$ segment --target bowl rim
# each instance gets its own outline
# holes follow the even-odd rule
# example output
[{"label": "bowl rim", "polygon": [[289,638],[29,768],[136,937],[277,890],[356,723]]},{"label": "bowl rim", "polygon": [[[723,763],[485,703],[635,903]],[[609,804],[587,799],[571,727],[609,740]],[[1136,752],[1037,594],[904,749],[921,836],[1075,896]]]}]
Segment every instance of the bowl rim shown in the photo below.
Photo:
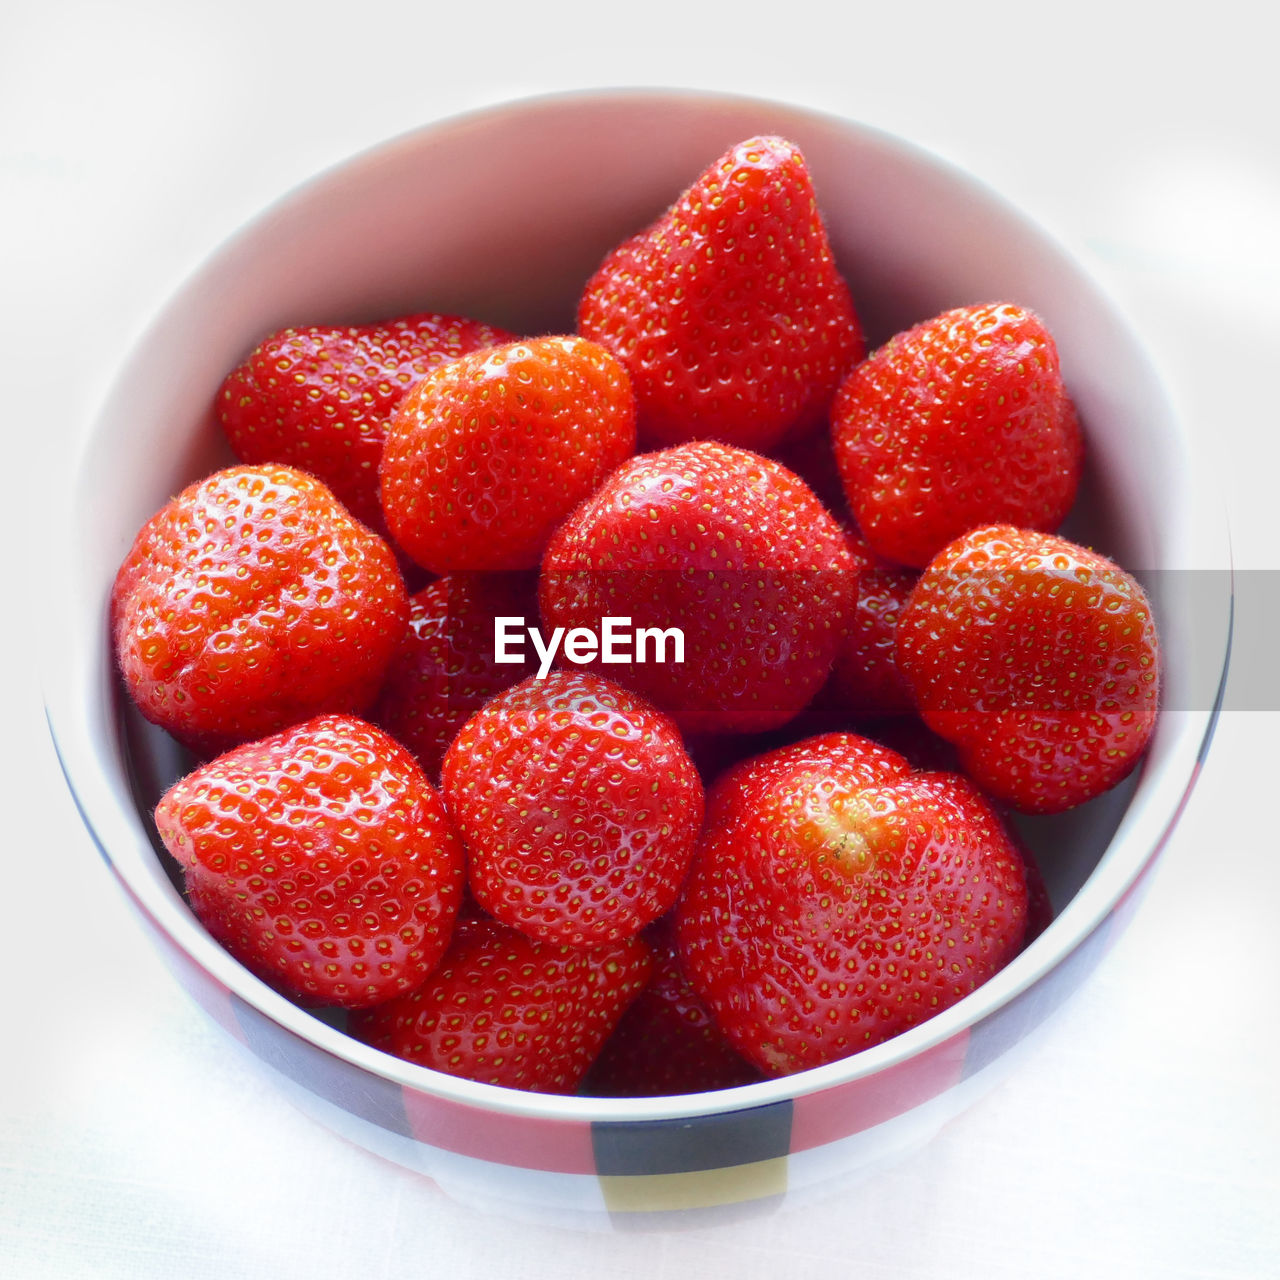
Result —
[{"label": "bowl rim", "polygon": [[[764,1107],[877,1075],[936,1048],[993,1015],[1050,973],[1099,929],[1164,848],[1193,789],[1217,723],[1228,671],[1234,615],[1226,513],[1214,520],[1203,488],[1187,484],[1192,529],[1213,540],[1210,562],[1226,571],[1220,671],[1212,707],[1162,712],[1159,728],[1171,742],[1168,765],[1161,775],[1160,811],[1141,833],[1141,852],[1120,860],[1111,854],[1140,835],[1129,828],[1130,804],[1094,870],[1046,930],[1004,969],[970,995],[920,1024],[870,1049],[797,1074],[713,1092],[618,1099],[530,1093],[455,1077],[404,1061],[358,1041],[299,1008],[241,966],[206,934],[167,879],[134,875],[110,853],[120,839],[141,842],[143,855],[159,864],[130,795],[122,794],[92,744],[91,707],[110,718],[114,672],[104,615],[102,631],[82,654],[80,685],[67,677],[74,628],[65,625],[44,652],[43,680],[47,724],[68,789],[88,833],[123,891],[142,915],[191,961],[259,1013],[334,1058],[408,1089],[483,1111],[560,1121],[634,1123],[682,1119]],[[73,565],[79,494],[92,482],[90,453],[99,429],[130,382],[131,371],[171,316],[270,221],[405,148],[424,146],[452,131],[534,111],[631,105],[712,105],[744,110],[766,110],[848,132],[914,160],[995,207],[1021,225],[1089,290],[1127,338],[1150,383],[1161,393],[1160,413],[1191,468],[1196,450],[1137,332],[1113,297],[1060,238],[973,175],[918,144],[839,114],[773,99],[704,90],[639,88],[573,90],[529,96],[471,109],[420,125],[341,159],[283,193],[214,247],[168,296],[158,312],[130,345],[129,355],[76,440],[74,474],[55,533],[54,563]],[[1180,784],[1168,776],[1176,762],[1186,762]],[[1148,770],[1140,763],[1139,788]]]}]

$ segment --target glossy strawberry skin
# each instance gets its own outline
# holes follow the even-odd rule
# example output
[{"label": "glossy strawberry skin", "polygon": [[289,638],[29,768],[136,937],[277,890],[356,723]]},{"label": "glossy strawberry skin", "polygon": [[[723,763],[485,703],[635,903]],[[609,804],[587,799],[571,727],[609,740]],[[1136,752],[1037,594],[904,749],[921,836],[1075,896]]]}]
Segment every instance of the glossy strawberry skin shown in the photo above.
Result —
[{"label": "glossy strawberry skin", "polygon": [[463,852],[440,798],[407,752],[376,727],[348,715],[322,716],[261,741],[243,745],[198,768],[167,791],[154,813],[161,840],[182,868],[191,908],[217,941],[249,969],[287,995],[304,1002],[356,1008],[385,1001],[418,985],[445,953],[466,881]]},{"label": "glossy strawberry skin", "polygon": [[804,742],[737,766],[712,789],[704,835],[676,916],[678,943],[685,972],[738,1052],[770,1075],[784,1075],[839,1059],[901,1033],[970,993],[1018,953],[1026,927],[1027,893],[1023,862],[995,812],[973,785],[959,775],[915,773],[903,758],[854,735],[834,734]]},{"label": "glossy strawberry skin", "polygon": [[667,1096],[731,1088],[759,1081],[763,1076],[731,1047],[715,1024],[707,1008],[691,987],[680,965],[671,924],[665,917],[644,934],[653,951],[654,967],[649,982],[629,1006],[590,1069],[582,1091],[589,1096],[626,1097]]},{"label": "glossy strawberry skin", "polygon": [[434,973],[413,992],[351,1020],[351,1033],[407,1061],[455,1076],[515,1089],[555,1094],[573,1094],[610,1033],[649,977],[652,961],[646,944],[638,937],[585,949],[536,941],[493,920],[460,921],[451,947]]},{"label": "glossy strawberry skin", "polygon": [[413,385],[435,367],[476,350],[513,341],[513,335],[480,322],[450,315],[420,313],[376,324],[357,326],[310,325],[284,329],[268,336],[225,380],[216,399],[217,416],[237,457],[245,463],[282,463],[309,472],[325,482],[355,517],[381,533],[384,529],[377,478],[388,418]]},{"label": "glossy strawberry skin", "polygon": [[112,597],[112,632],[125,684],[144,715],[198,753],[209,755],[328,711],[363,711],[372,701],[405,629],[409,605],[395,558],[385,542],[351,517],[321,482],[290,467],[266,465],[223,470],[183,491],[143,527],[116,577]]},{"label": "glossy strawberry skin", "polygon": [[536,938],[583,947],[631,936],[672,907],[692,857],[704,809],[702,783],[672,720],[637,696],[590,673],[552,672],[544,679],[532,678],[490,700],[463,728],[444,757],[442,791],[467,848],[471,891],[482,908],[498,919]]},{"label": "glossy strawberry skin", "polygon": [[922,574],[899,621],[896,657],[925,723],[958,748],[964,768],[987,792],[1025,812],[1059,813],[1109,790],[1132,770],[1146,745],[1156,720],[1160,681],[1159,643],[1149,602],[1136,580],[1105,558],[1056,536],[999,525],[975,530],[946,547]]},{"label": "glossy strawberry skin", "polygon": [[831,686],[836,697],[851,716],[872,718],[908,715],[915,710],[911,695],[896,665],[896,632],[898,619],[918,575],[879,559],[856,530],[846,529],[847,543],[858,567],[857,596],[847,633],[841,641],[835,661]]},{"label": "glossy strawberry skin", "polygon": [[864,353],[863,337],[846,284],[839,275],[817,208],[807,164],[798,148],[781,138],[763,135],[738,144],[707,170],[661,219],[611,252],[586,287],[579,306],[578,331],[612,349],[628,368],[637,393],[642,439],[651,447],[709,438],[761,451],[822,424],[839,380]]},{"label": "glossy strawberry skin", "polygon": [[635,445],[635,403],[626,371],[607,350],[582,338],[553,336],[517,343],[469,356],[441,368],[417,385],[397,410],[389,426],[381,467],[382,504],[394,538],[418,564],[435,573],[463,570],[514,570],[536,568],[545,544],[558,523],[616,467],[633,453]]},{"label": "glossy strawberry skin", "polygon": [[874,551],[900,564],[922,568],[945,544],[978,526],[1005,522],[1048,531],[1056,529],[1072,506],[1080,474],[1083,447],[1076,412],[1063,384],[1056,345],[1037,315],[1007,302],[951,310],[900,334],[861,363],[841,385],[831,412],[835,452],[850,510]]},{"label": "glossy strawberry skin", "polygon": [[439,577],[409,599],[408,628],[369,717],[409,749],[431,779],[438,779],[444,754],[464,723],[494,695],[532,674],[537,665],[529,661],[503,665],[495,661],[494,620],[499,616],[536,618],[536,581],[532,574],[460,573]]},{"label": "glossy strawberry skin", "polygon": [[539,591],[544,627],[598,627],[603,616],[631,617],[634,628],[682,629],[685,661],[593,667],[632,688],[670,712],[685,731],[757,731],[783,725],[805,706],[827,678],[855,596],[854,564],[839,526],[803,482],[776,463],[747,451],[707,441],[636,457],[620,468],[558,529],[544,557]]}]

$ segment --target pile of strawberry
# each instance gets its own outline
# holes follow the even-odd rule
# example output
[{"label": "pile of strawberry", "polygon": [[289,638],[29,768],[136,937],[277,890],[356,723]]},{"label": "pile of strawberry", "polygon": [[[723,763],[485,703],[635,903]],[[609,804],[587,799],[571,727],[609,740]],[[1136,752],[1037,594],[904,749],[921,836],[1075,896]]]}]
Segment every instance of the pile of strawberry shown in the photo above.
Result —
[{"label": "pile of strawberry", "polygon": [[[348,1008],[351,1034],[410,1061],[476,1080],[539,1091],[645,1095],[715,1089],[823,1064],[885,1040],[961,999],[1005,965],[1049,918],[1042,883],[1002,811],[1057,812],[1106,791],[1134,767],[1156,719],[1160,667],[1151,610],[1135,580],[1101,556],[1053,535],[1075,498],[1083,445],[1052,338],[1038,316],[1011,302],[967,306],[921,322],[868,356],[848,287],[836,268],[801,152],[780,138],[756,137],[728,151],[653,225],[616,248],[583,290],[576,334],[519,338],[475,321],[426,313],[360,328],[292,328],[267,338],[222,385],[217,414],[241,462],[184,490],[142,529],[114,584],[111,623],[123,680],[140,709],[205,761],[164,795],[154,817],[200,921],[243,964],[299,1003]],[[684,661],[610,661],[590,642],[606,617],[684,636]],[[558,642],[556,668],[496,660],[494,620],[521,618]]]}]

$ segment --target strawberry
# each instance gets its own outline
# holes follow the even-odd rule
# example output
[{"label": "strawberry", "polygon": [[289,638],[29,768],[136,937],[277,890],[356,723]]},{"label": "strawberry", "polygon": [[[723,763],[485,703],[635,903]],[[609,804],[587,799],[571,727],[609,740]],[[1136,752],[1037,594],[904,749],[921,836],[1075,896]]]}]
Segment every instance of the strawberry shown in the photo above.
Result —
[{"label": "strawberry", "polygon": [[409,626],[369,717],[412,751],[429,777],[438,778],[444,753],[466,720],[495,694],[534,672],[530,661],[499,665],[494,658],[494,619],[499,616],[536,616],[535,581],[531,574],[461,573],[439,577],[409,599]]},{"label": "strawberry", "polygon": [[897,634],[897,661],[926,724],[957,747],[965,770],[989,793],[1026,812],[1059,812],[1110,789],[1133,769],[1154,727],[1159,695],[1159,645],[1150,605],[1139,584],[1110,560],[1058,537],[1008,526],[980,528],[947,546],[922,574],[903,611]]},{"label": "strawberry", "polygon": [[1030,311],[1006,302],[951,310],[896,336],[860,364],[841,385],[831,413],[836,456],[851,511],[870,545],[880,556],[921,568],[947,543],[979,525],[1007,522],[1046,531],[1057,528],[1073,503],[1081,468],[1082,448],[1076,413],[1063,384],[1055,343],[1041,320]]},{"label": "strawberry", "polygon": [[[901,754],[917,771],[963,773],[955,747],[932,732],[916,716],[898,716],[878,719],[864,732],[878,745]],[[1006,822],[1006,831],[1023,860],[1027,885],[1028,902],[1025,947],[1047,928],[1054,915],[1047,887],[1035,856],[1014,826]]]},{"label": "strawberry", "polygon": [[351,517],[322,482],[286,466],[230,467],[186,489],[143,527],[116,577],[112,595],[112,631],[125,684],[144,715],[200,754],[211,754],[327,711],[360,711],[372,701],[405,630],[408,603],[395,559],[385,542]]},{"label": "strawberry", "polygon": [[849,549],[858,565],[857,596],[847,635],[842,640],[836,656],[831,684],[837,698],[851,715],[871,718],[911,714],[913,707],[911,696],[895,664],[896,631],[899,615],[918,575],[878,558],[857,531],[845,530]]},{"label": "strawberry", "polygon": [[783,1075],[832,1061],[881,1042],[946,1008],[992,976],[1020,949],[1026,927],[1027,889],[1022,860],[997,815],[973,785],[958,775],[914,772],[903,758],[852,734],[834,734],[802,742],[737,766],[712,789],[704,833],[677,915],[678,946],[686,974],[737,1051],[770,1075]]},{"label": "strawberry", "polygon": [[546,679],[532,678],[493,698],[464,726],[445,756],[442,772],[443,794],[468,850],[471,891],[484,911],[533,937],[582,947],[633,935],[672,906],[689,865],[703,815],[702,783],[672,720],[632,693],[589,673],[552,672]]},{"label": "strawberry", "polygon": [[287,995],[307,1002],[356,1008],[385,1001],[420,984],[444,953],[462,895],[465,873],[462,849],[439,797],[409,754],[379,729],[348,715],[321,716],[261,741],[245,744],[198,768],[165,792],[154,813],[160,837],[183,871],[189,903],[211,934],[240,962]]},{"label": "strawberry", "polygon": [[483,1083],[552,1094],[573,1094],[628,1004],[644,986],[652,966],[648,948],[639,937],[583,949],[537,941],[495,921],[478,919],[459,922],[453,943],[438,968],[421,986],[390,1004],[351,1018],[351,1033],[410,1062]]},{"label": "strawberry", "polygon": [[665,917],[649,929],[645,936],[653,950],[654,968],[649,981],[624,1014],[598,1056],[583,1085],[583,1092],[592,1096],[633,1097],[673,1095],[734,1087],[758,1081],[762,1076],[728,1044],[681,970],[670,919]]},{"label": "strawberry", "polygon": [[796,146],[776,136],[743,141],[710,166],[660,220],[613,251],[588,283],[579,305],[578,332],[612,349],[632,375],[643,440],[654,446],[711,438],[761,451],[822,424],[839,381],[864,352],[863,337],[847,287],[839,275],[817,207],[806,161]]},{"label": "strawberry", "polygon": [[855,566],[839,526],[803,482],[776,463],[748,451],[710,442],[699,442],[636,457],[618,469],[557,531],[544,556],[539,596],[545,626],[597,626],[604,616],[629,617],[636,628],[682,631],[684,662],[672,661],[676,643],[670,638],[665,661],[655,661],[656,646],[645,648],[646,661],[610,667],[608,673],[669,711],[685,731],[744,731],[776,728],[798,713],[826,680],[853,602]]},{"label": "strawberry", "polygon": [[415,561],[431,571],[534,568],[552,531],[635,447],[635,404],[626,372],[607,350],[578,336],[540,338],[469,355],[440,368],[419,383],[397,409],[388,429],[381,470],[382,501],[392,535]]},{"label": "strawberry", "polygon": [[228,374],[216,398],[217,416],[236,455],[246,463],[286,462],[323,480],[357,518],[380,533],[385,529],[379,497],[378,473],[387,421],[412,385],[435,367],[478,349],[512,341],[514,336],[483,323],[454,316],[424,313],[364,326],[314,325],[284,329],[265,338],[241,365]]},{"label": "strawberry", "polygon": [[738,782],[749,775],[758,781],[772,771],[793,771],[800,768],[819,770],[830,760],[833,751],[847,746],[852,739],[857,753],[847,757],[856,764],[861,776],[871,781],[890,781],[911,770],[911,764],[895,751],[872,740],[843,732],[828,732],[777,746],[738,761],[720,775],[707,793],[704,828],[709,829],[718,825],[738,798]]}]

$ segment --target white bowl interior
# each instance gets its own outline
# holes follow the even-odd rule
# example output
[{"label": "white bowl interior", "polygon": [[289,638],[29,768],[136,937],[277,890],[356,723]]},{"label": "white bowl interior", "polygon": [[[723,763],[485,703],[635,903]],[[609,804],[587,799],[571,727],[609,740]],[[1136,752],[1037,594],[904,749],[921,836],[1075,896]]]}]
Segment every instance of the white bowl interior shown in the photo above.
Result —
[{"label": "white bowl interior", "polygon": [[[219,954],[185,910],[150,842],[145,810],[181,768],[181,757],[165,735],[141,723],[116,690],[106,639],[106,604],[113,575],[139,527],[179,488],[231,459],[209,411],[220,380],[266,333],[289,323],[366,321],[420,309],[460,312],[528,333],[569,330],[580,288],[608,249],[661,212],[692,178],[733,143],[760,131],[786,134],[806,151],[832,242],[874,344],[910,323],[962,303],[1005,298],[1036,308],[1054,331],[1089,440],[1090,475],[1069,531],[1135,569],[1159,571],[1226,561],[1221,531],[1205,511],[1183,438],[1144,355],[1109,302],[1055,243],[981,185],[900,142],[847,122],[766,103],[671,92],[558,96],[467,116],[409,135],[343,165],[288,196],[223,247],[175,298],[141,342],[87,442],[70,521],[72,580],[60,642],[50,651],[49,712],[78,800],[127,884],[161,925],[250,1001],[336,1052],[383,1071],[387,1062],[293,1009]],[[923,1028],[821,1075],[862,1074],[950,1033],[1023,988],[1068,952],[1108,910],[1160,843],[1186,790],[1211,718],[1189,650],[1188,620],[1175,610],[1161,620],[1167,655],[1166,711],[1144,768],[1123,787],[1074,813],[1026,824],[1061,916],[1049,933],[994,982]],[[1221,673],[1228,598],[1222,591],[1220,624],[1195,662]],[[402,1076],[423,1088],[432,1074],[406,1066]],[[579,1100],[539,1100],[532,1107],[575,1105]],[[631,1114],[611,1103],[602,1114]]]}]

